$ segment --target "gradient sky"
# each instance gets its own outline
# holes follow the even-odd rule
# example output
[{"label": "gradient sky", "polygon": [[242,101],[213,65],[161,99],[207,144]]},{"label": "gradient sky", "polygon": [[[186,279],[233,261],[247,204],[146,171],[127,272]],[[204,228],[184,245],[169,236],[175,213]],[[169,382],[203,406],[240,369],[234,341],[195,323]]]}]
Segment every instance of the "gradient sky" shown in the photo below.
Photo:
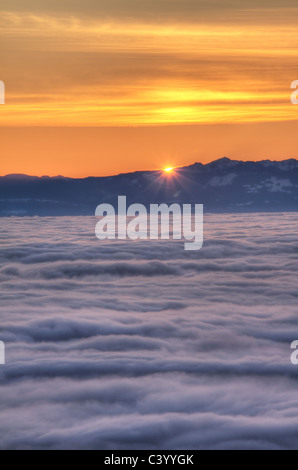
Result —
[{"label": "gradient sky", "polygon": [[6,87],[6,104],[0,107],[0,130],[1,174],[17,173],[77,176],[98,175],[187,164],[197,161],[205,162],[227,155],[233,158],[258,160],[264,158],[281,159],[289,157],[298,158],[296,143],[298,108],[290,103],[290,83],[298,78],[298,32],[297,27],[298,9],[297,0],[250,1],[190,0],[94,0],[76,1],[36,0],[0,0],[1,75]]}]

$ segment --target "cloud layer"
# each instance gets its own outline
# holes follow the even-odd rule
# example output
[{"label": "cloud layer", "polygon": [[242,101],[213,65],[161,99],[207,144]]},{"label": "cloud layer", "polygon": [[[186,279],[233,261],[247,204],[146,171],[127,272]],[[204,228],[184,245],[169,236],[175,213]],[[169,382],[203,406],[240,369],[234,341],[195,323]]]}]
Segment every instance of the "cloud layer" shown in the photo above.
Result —
[{"label": "cloud layer", "polygon": [[209,215],[205,219],[205,244],[199,252],[184,252],[182,241],[100,242],[94,236],[94,218],[17,218],[1,219],[0,281],[2,286],[0,339],[6,343],[6,366],[0,366],[0,447],[4,449],[44,448],[49,449],[180,449],[297,448],[297,426],[298,404],[296,389],[298,369],[290,363],[290,343],[298,338],[297,299],[297,214]]},{"label": "cloud layer", "polygon": [[0,123],[4,126],[119,126],[168,124],[261,122],[296,120],[297,115],[290,103],[290,83],[296,79],[297,67],[293,65],[297,52],[298,38],[295,20],[297,13],[297,1],[256,2],[240,1],[220,2],[166,0],[152,1],[103,1],[72,2],[25,1],[1,2],[0,37],[5,46],[1,52],[2,77],[7,89],[7,105],[1,112]]}]

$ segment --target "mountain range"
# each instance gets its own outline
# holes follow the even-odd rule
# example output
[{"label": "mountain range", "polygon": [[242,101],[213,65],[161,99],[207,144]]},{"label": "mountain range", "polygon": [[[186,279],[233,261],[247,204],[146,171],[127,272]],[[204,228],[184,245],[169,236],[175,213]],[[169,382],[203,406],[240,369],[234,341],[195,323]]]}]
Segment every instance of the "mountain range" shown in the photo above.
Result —
[{"label": "mountain range", "polygon": [[70,178],[61,176],[51,177],[46,176],[38,177],[19,174],[12,174],[0,177],[0,216],[53,216],[94,215],[97,204],[110,203],[117,207],[117,195],[127,195],[127,204],[141,203],[148,207],[150,203],[190,203],[204,204],[204,212],[253,212],[298,211],[298,160],[292,159],[277,161],[266,160],[257,162],[232,160],[225,157],[206,164],[196,163],[189,166],[177,168],[168,173],[163,171],[141,171],[104,177]]}]

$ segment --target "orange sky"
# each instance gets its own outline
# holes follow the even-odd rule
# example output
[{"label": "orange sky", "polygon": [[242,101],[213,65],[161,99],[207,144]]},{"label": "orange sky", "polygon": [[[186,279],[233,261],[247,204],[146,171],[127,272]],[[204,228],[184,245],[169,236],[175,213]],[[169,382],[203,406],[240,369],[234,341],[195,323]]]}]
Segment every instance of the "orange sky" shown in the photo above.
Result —
[{"label": "orange sky", "polygon": [[0,134],[1,174],[16,173],[80,176],[107,174],[191,163],[196,160],[204,162],[227,155],[240,159],[250,159],[298,157],[294,137],[297,127],[298,107],[290,104],[291,82],[298,78],[298,34],[297,25],[298,7],[296,1],[202,0],[124,0],[79,1],[12,0],[0,2],[1,77],[6,87],[6,104],[0,106]]}]

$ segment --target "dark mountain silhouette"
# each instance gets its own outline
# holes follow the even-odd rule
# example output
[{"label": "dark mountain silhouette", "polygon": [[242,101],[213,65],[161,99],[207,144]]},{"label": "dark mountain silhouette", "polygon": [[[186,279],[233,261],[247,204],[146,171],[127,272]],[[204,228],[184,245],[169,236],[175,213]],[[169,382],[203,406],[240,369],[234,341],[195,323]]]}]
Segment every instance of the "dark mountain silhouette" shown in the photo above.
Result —
[{"label": "dark mountain silhouette", "polygon": [[0,177],[0,216],[63,215],[93,215],[98,204],[110,203],[117,207],[117,195],[126,195],[128,204],[135,202],[141,203],[147,206],[151,203],[204,203],[204,211],[221,212],[298,211],[298,160],[247,162],[231,160],[226,157],[207,164],[195,163],[189,166],[178,168],[172,173],[165,173],[161,171],[141,171],[107,177],[91,177],[76,179],[61,176],[53,177],[38,177],[16,174]]}]

